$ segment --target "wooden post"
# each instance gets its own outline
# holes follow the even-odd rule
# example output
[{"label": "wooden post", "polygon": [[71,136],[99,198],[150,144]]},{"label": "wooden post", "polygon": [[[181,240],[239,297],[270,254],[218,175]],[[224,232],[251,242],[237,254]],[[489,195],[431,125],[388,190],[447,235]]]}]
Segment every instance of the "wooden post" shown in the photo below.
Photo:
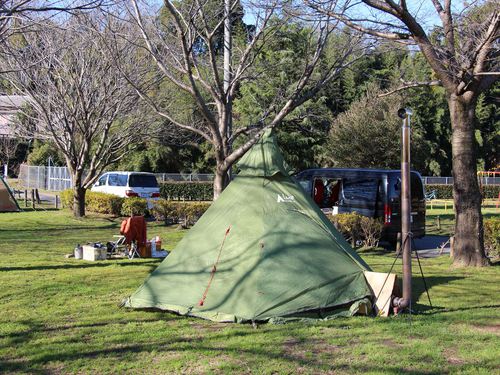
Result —
[{"label": "wooden post", "polygon": [[41,204],[41,200],[39,194],[38,188],[35,189],[35,194],[36,200],[38,204]]},{"label": "wooden post", "polygon": [[31,189],[31,194],[32,208],[35,209],[35,190],[33,189]]},{"label": "wooden post", "polygon": [[55,195],[55,208],[58,209],[59,208],[58,205],[58,195]]},{"label": "wooden post", "polygon": [[453,258],[454,254],[454,237],[450,237],[450,257]]},{"label": "wooden post", "polygon": [[439,214],[436,218],[436,222],[437,228],[439,231],[441,228],[440,217]]},{"label": "wooden post", "polygon": [[26,188],[24,191],[24,195],[25,207],[28,207],[28,194]]},{"label": "wooden post", "polygon": [[401,246],[401,232],[398,232],[397,235],[396,249],[396,253],[399,253]]}]

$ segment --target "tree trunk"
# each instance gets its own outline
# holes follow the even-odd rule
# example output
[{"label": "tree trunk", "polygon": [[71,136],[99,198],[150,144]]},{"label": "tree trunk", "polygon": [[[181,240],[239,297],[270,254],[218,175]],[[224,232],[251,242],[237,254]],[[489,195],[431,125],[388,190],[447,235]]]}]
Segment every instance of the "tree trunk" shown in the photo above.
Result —
[{"label": "tree trunk", "polygon": [[222,171],[218,168],[216,168],[214,179],[213,190],[213,197],[214,201],[219,197],[222,192],[229,183],[229,177],[227,171]]},{"label": "tree trunk", "polygon": [[85,216],[85,201],[86,189],[82,187],[76,185],[73,189],[74,193],[73,206],[73,212],[75,217],[81,217]]},{"label": "tree trunk", "polygon": [[488,260],[485,255],[484,248],[482,216],[481,211],[481,196],[477,176],[477,163],[475,139],[475,100],[453,95],[448,98],[452,127],[452,171],[454,179],[453,190],[455,209],[454,266],[483,266],[488,265]]}]

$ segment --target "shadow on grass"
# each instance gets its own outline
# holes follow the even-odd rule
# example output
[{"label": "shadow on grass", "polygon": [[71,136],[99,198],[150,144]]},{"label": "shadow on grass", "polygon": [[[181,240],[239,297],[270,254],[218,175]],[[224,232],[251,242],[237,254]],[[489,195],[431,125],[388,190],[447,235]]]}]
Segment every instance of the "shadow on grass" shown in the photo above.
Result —
[{"label": "shadow on grass", "polygon": [[[214,358],[224,356],[224,362],[228,361],[228,355],[236,359],[244,356],[257,361],[285,361],[297,368],[306,369],[315,373],[337,371],[342,372],[346,371],[358,373],[373,372],[391,374],[413,374],[417,375],[442,373],[425,370],[418,370],[391,364],[381,365],[366,363],[353,363],[349,365],[343,363],[335,364],[335,357],[341,355],[332,353],[328,359],[317,357],[308,358],[304,356],[304,351],[300,349],[297,353],[288,351],[285,346],[280,350],[269,350],[265,347],[259,348],[246,348],[226,346],[215,346],[209,345],[211,340],[228,339],[227,331],[223,336],[213,333],[205,338],[189,337],[182,336],[149,343],[131,343],[109,348],[94,350],[90,348],[81,350],[75,349],[66,352],[48,353],[25,361],[7,360],[0,360],[0,368],[6,371],[27,371],[34,374],[44,374],[49,373],[43,367],[53,361],[66,362],[83,359],[89,361],[99,358],[104,358],[108,360],[113,357],[121,361],[134,361],[134,356],[143,353],[149,354],[156,351],[160,356],[165,353],[185,353],[196,354],[201,358],[209,353]],[[242,336],[243,332],[235,332],[229,336]],[[254,335],[254,332],[245,332],[245,336]],[[205,370],[214,369],[213,367]]]},{"label": "shadow on grass", "polygon": [[27,271],[46,270],[69,269],[94,268],[104,267],[108,267],[116,265],[121,266],[146,266],[155,267],[159,265],[164,258],[157,258],[157,260],[152,260],[145,262],[125,260],[121,261],[104,261],[101,263],[92,263],[72,264],[50,265],[28,266],[4,267],[0,267],[0,272],[17,271]]}]

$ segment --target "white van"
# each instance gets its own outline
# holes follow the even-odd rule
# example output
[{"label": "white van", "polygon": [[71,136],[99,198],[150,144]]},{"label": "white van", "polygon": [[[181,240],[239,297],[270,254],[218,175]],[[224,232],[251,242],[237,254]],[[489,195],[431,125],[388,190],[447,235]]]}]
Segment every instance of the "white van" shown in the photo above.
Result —
[{"label": "white van", "polygon": [[122,197],[138,197],[145,198],[149,200],[157,200],[160,196],[160,189],[154,174],[143,172],[135,172],[116,171],[103,174],[96,182],[91,189],[91,191],[101,192],[116,195]]}]

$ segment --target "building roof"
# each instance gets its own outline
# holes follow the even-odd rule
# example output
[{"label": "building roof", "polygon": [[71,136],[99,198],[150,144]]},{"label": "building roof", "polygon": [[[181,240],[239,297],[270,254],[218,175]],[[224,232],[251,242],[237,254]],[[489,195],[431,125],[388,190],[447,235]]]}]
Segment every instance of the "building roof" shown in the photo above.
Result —
[{"label": "building roof", "polygon": [[13,136],[14,133],[11,127],[11,124],[15,115],[23,105],[27,102],[28,98],[27,96],[13,95],[0,95],[0,136]]}]

